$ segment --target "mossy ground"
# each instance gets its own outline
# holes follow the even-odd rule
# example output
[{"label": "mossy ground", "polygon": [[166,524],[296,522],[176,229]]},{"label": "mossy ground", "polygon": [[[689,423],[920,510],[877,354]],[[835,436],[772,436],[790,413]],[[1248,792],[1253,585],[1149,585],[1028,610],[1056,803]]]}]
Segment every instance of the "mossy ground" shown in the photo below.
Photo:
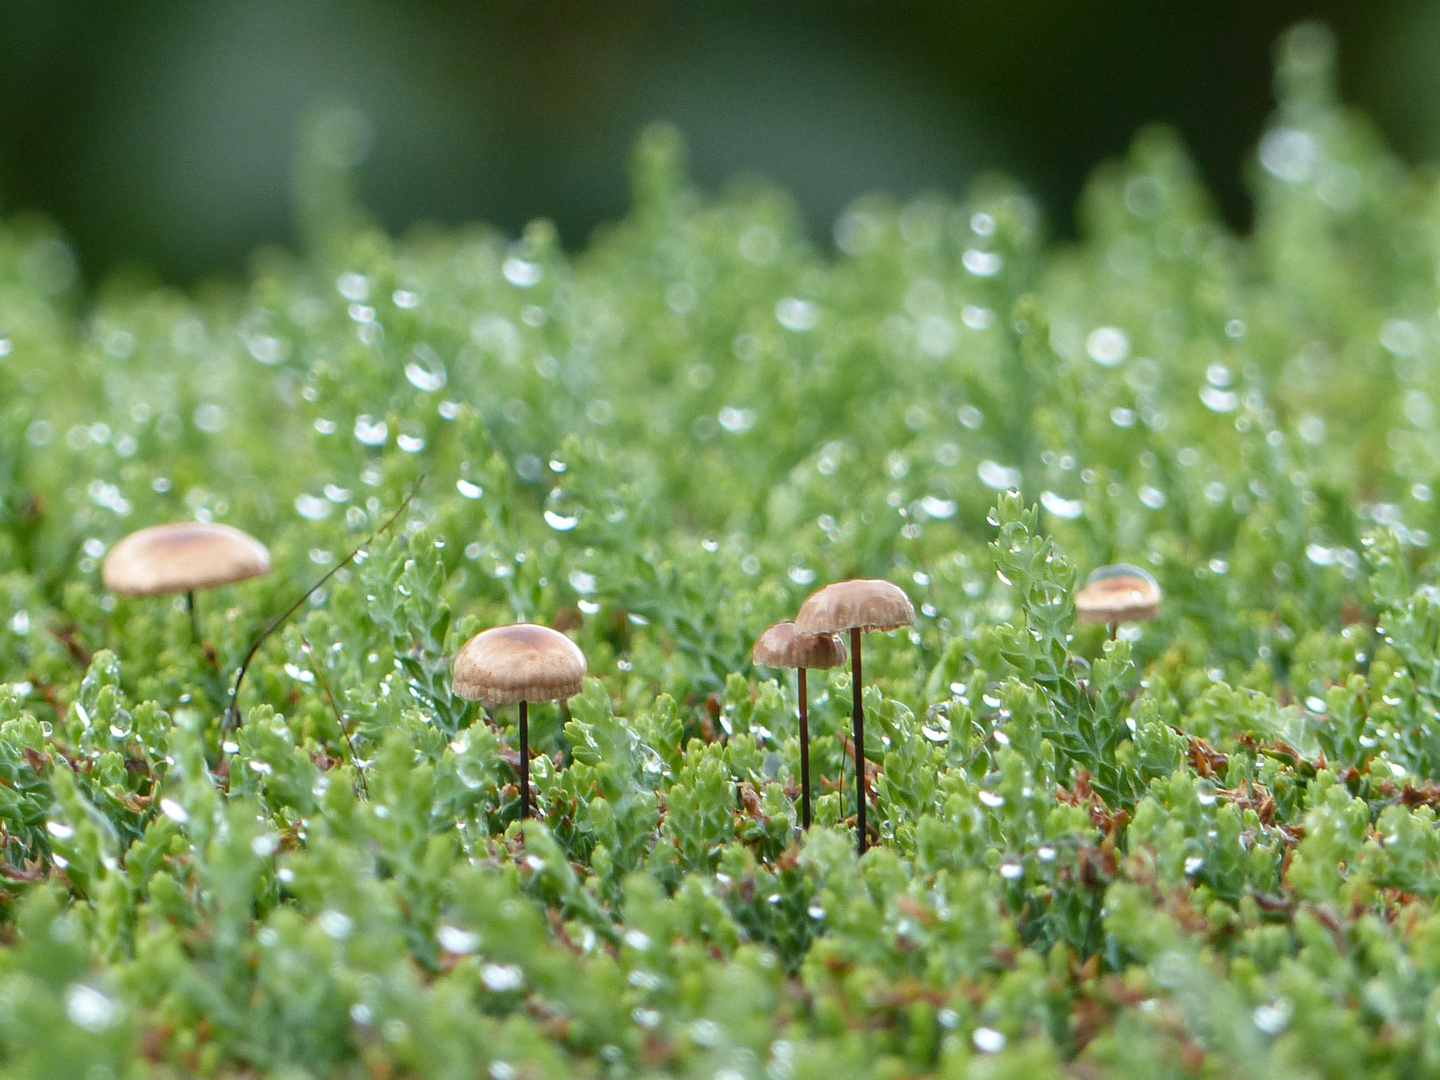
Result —
[{"label": "mossy ground", "polygon": [[[390,239],[362,223],[321,163],[310,170],[308,254],[259,256],[246,284],[187,293],[118,280],[85,305],[63,291],[67,253],[41,225],[0,227],[0,838],[0,1075],[20,1077],[769,1077],[1440,1077],[1440,598],[1434,554],[1440,463],[1440,185],[1399,165],[1331,96],[1326,38],[1302,29],[1281,50],[1281,111],[1258,148],[1254,233],[1237,237],[1217,219],[1175,139],[1150,132],[1091,184],[1079,244],[1049,245],[1024,194],[990,181],[964,201],[865,202],[837,223],[835,256],[807,243],[783,194],[753,186],[706,199],[686,184],[674,137],[655,131],[636,151],[634,212],[571,258],[542,224],[515,242],[483,229]],[[875,847],[858,863],[848,831],[855,781],[843,766],[850,686],[843,671],[812,675],[816,828],[797,839],[794,682],[748,664],[749,643],[822,583],[858,574],[901,583],[921,610],[914,632],[872,637],[866,663]],[[517,823],[513,709],[483,714],[448,691],[449,656],[477,628],[523,618],[565,627],[587,652],[593,678],[568,706],[533,709],[539,821]],[[178,603],[107,596],[97,569],[110,545],[134,527],[187,516],[236,523],[272,546],[275,574],[201,598],[202,647]],[[1147,566],[1167,594],[1159,619],[1107,635],[1073,620],[1076,574],[1119,559]],[[398,524],[264,647],[242,694],[243,724],[227,747],[218,726],[235,667],[260,628],[398,507],[422,473],[428,478]]]}]

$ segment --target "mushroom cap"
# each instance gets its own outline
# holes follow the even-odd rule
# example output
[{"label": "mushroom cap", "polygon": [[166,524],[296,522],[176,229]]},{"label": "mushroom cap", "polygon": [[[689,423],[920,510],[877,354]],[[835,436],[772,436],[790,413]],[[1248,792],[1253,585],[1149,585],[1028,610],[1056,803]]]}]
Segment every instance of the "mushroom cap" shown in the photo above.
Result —
[{"label": "mushroom cap", "polygon": [[806,599],[795,619],[796,628],[804,633],[834,633],[856,629],[864,631],[888,631],[913,624],[915,619],[914,608],[907,596],[899,587],[885,580],[871,579],[858,579],[835,583],[824,587]]},{"label": "mushroom cap", "polygon": [[564,634],[544,626],[524,623],[491,628],[478,634],[464,644],[453,662],[452,692],[464,698],[496,705],[525,701],[538,702],[569,698],[579,692],[586,672],[586,660],[580,648]]},{"label": "mushroom cap", "polygon": [[846,659],[846,650],[843,641],[834,634],[809,634],[798,631],[794,622],[784,621],[769,627],[754,644],[753,659],[756,664],[779,668],[825,669],[843,665]]},{"label": "mushroom cap", "polygon": [[259,541],[240,530],[226,525],[191,521],[146,527],[124,538],[113,547],[105,559],[102,576],[105,587],[120,595],[146,596],[167,594],[226,585],[271,572],[271,560],[267,548]]},{"label": "mushroom cap", "polygon": [[1086,584],[1076,595],[1077,616],[1081,622],[1113,624],[1124,622],[1146,620],[1156,617],[1162,597],[1161,589],[1153,576],[1141,567],[1127,564],[1114,564],[1097,569],[1088,578]]}]

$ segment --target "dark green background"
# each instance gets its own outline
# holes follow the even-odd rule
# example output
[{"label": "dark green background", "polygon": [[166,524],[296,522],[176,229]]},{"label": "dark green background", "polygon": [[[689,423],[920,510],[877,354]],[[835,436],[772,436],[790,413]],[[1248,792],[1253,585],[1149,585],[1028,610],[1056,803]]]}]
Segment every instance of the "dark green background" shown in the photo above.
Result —
[{"label": "dark green background", "polygon": [[1097,161],[1122,149],[1139,126],[1158,119],[1180,128],[1231,222],[1246,224],[1244,164],[1271,108],[1271,55],[1276,34],[1299,19],[1320,18],[1338,33],[1345,96],[1371,114],[1394,146],[1412,160],[1440,152],[1440,4],[1375,0],[1359,2],[1117,0],[1112,3],[1014,0],[841,3],[468,3],[346,0],[0,0],[0,209],[39,209],[62,223],[90,277],[117,264],[143,262],[176,280],[239,269],[257,243],[294,241],[289,187],[297,128],[308,107],[345,104],[365,117],[369,140],[359,179],[366,204],[392,229],[423,220],[487,219],[513,230],[537,214],[554,218],[572,246],[625,209],[625,158],[640,126],[657,117],[676,121],[690,138],[693,173],[709,186],[751,171],[793,190],[819,238],[850,198],[877,189],[903,197],[928,188],[959,192],[977,171],[999,167],[1017,176],[1047,204],[1054,227],[1065,232],[1079,186]]}]

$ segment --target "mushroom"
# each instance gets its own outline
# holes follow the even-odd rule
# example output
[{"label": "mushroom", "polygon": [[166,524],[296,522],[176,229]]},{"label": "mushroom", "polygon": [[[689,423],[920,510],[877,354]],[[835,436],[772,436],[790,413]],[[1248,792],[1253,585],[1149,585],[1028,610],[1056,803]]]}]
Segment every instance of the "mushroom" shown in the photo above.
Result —
[{"label": "mushroom", "polygon": [[1144,569],[1130,564],[1114,564],[1095,569],[1075,598],[1078,618],[1082,622],[1107,624],[1112,639],[1120,622],[1151,620],[1157,616],[1162,596],[1160,588],[1154,577]]},{"label": "mushroom", "polygon": [[521,819],[530,817],[529,755],[528,750],[528,703],[567,699],[579,692],[586,672],[586,659],[578,646],[562,633],[541,625],[523,623],[487,629],[464,643],[453,663],[452,691],[461,697],[494,705],[519,703]]},{"label": "mushroom", "polygon": [[105,586],[119,595],[146,596],[185,593],[195,640],[200,638],[194,593],[198,589],[215,588],[271,572],[270,553],[261,542],[238,529],[226,525],[202,522],[180,522],[143,528],[118,542],[105,559],[102,575]]},{"label": "mushroom", "polygon": [[753,659],[756,664],[772,667],[797,669],[797,686],[801,759],[802,827],[808,830],[811,824],[807,674],[807,669],[826,669],[842,665],[847,657],[842,639],[831,633],[809,634],[798,631],[794,622],[786,621],[771,626],[756,642],[753,649]]},{"label": "mushroom", "polygon": [[864,771],[861,636],[866,631],[888,631],[913,624],[915,618],[913,605],[901,589],[888,581],[872,579],[858,579],[831,584],[817,591],[805,601],[795,619],[796,629],[805,634],[831,634],[849,631],[852,671],[854,750],[857,791],[857,842],[859,853],[863,855],[867,847]]}]

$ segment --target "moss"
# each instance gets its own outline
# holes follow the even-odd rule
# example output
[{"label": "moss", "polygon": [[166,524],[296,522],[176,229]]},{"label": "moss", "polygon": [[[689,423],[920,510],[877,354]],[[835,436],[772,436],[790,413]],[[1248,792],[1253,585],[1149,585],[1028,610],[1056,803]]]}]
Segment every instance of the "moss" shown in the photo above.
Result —
[{"label": "moss", "polygon": [[[1217,219],[1174,137],[1149,131],[1092,182],[1077,245],[1049,244],[1024,193],[992,180],[961,201],[862,202],[838,221],[834,255],[807,241],[783,193],[750,186],[710,199],[689,186],[673,133],[653,132],[637,147],[633,213],[571,257],[542,223],[514,241],[482,228],[390,239],[353,210],[315,212],[304,257],[265,256],[245,283],[188,294],[114,281],[92,301],[53,291],[60,240],[32,221],[0,227],[0,1007],[0,1069],[6,1076],[769,1076],[1432,1076],[1440,1073],[1435,803],[1440,800],[1440,594],[1436,594],[1439,193],[1433,176],[1405,171],[1332,96],[1325,38],[1301,29],[1282,48],[1280,110],[1255,159],[1255,231],[1237,237]],[[865,670],[877,846],[858,864],[846,829],[849,684],[843,670],[811,675],[816,828],[795,839],[798,752],[793,683],[749,667],[748,645],[820,583],[864,574],[904,585],[922,613],[913,632],[874,639]],[[538,820],[520,827],[510,712],[488,718],[449,693],[448,657],[477,628],[522,618],[565,626],[588,653],[592,677],[568,706],[533,710]],[[105,594],[97,565],[117,538],[143,524],[187,517],[236,523],[271,545],[276,573],[202,598],[199,648],[182,605]],[[1075,581],[1114,560],[1145,565],[1166,593],[1159,618],[1118,635],[1074,622]],[[219,722],[237,665],[261,628],[399,506],[425,474],[402,519],[264,645],[240,697],[245,723],[223,745]]]}]

